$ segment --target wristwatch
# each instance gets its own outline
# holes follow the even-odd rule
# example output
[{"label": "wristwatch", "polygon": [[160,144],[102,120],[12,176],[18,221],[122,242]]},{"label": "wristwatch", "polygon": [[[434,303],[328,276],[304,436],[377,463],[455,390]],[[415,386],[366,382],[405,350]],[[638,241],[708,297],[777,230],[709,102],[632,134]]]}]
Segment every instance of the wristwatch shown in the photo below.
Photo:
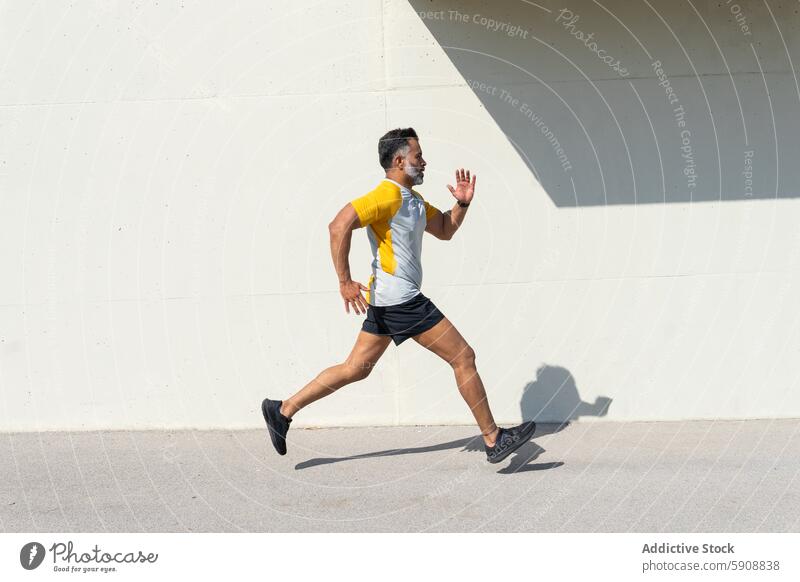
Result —
[{"label": "wristwatch", "polygon": [[471,204],[469,203],[465,203],[461,201],[458,201],[458,205],[463,208],[467,207]]}]

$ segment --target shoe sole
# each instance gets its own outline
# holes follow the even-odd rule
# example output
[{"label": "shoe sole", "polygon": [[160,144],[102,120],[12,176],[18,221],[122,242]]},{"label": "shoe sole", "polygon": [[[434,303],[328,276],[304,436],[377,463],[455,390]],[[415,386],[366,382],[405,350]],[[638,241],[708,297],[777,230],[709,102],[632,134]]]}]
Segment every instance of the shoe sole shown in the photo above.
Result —
[{"label": "shoe sole", "polygon": [[261,407],[263,416],[267,425],[270,438],[273,445],[276,451],[280,455],[285,455],[286,451],[281,452],[278,442],[278,436],[277,431],[273,428],[274,420],[270,413],[268,405],[272,401],[268,399],[263,399]]},{"label": "shoe sole", "polygon": [[501,455],[492,459],[487,458],[487,462],[494,464],[498,463],[504,460],[512,453],[529,441],[531,437],[535,432],[536,425],[533,421],[529,430],[524,433],[518,442],[511,446]]}]

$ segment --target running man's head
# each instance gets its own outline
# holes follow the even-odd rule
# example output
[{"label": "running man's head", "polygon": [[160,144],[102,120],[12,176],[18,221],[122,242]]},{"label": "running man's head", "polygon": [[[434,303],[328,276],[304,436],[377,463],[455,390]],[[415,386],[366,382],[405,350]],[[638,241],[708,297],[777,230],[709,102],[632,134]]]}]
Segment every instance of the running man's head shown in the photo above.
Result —
[{"label": "running man's head", "polygon": [[386,173],[386,177],[394,180],[408,187],[423,184],[426,163],[422,156],[417,134],[413,128],[398,129],[390,131],[380,138],[378,145],[379,160]]}]

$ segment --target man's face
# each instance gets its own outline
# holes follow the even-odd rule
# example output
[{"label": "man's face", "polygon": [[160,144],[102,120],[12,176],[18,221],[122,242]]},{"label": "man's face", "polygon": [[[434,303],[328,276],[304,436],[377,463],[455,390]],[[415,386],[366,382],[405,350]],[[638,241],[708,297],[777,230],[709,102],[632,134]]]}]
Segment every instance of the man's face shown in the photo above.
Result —
[{"label": "man's face", "polygon": [[411,178],[414,185],[419,185],[423,183],[424,177],[424,171],[426,163],[422,156],[422,152],[418,140],[413,138],[408,140],[409,148],[407,155],[403,159],[402,163],[405,174]]}]

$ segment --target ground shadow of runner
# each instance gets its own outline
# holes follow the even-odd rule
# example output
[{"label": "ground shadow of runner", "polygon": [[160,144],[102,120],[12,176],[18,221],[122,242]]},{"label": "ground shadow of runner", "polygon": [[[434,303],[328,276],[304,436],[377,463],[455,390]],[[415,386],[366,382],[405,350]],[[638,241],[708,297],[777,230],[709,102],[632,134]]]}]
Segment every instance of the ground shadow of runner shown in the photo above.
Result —
[{"label": "ground shadow of runner", "polygon": [[345,461],[378,457],[411,454],[424,453],[455,448],[464,447],[464,450],[478,450],[475,445],[480,445],[482,451],[483,442],[479,435],[472,437],[468,437],[438,444],[409,448],[390,449],[382,451],[361,454],[344,457],[316,458],[301,462],[296,465],[294,469],[303,469],[315,466]]},{"label": "ground shadow of runner", "polygon": [[[570,420],[587,415],[602,416],[606,414],[612,400],[606,397],[598,397],[593,404],[582,402],[573,377],[566,368],[544,365],[537,370],[536,379],[525,386],[521,403],[522,419],[535,419],[538,425],[532,439],[564,430],[568,425]],[[392,449],[343,457],[316,458],[303,461],[295,466],[296,470],[338,462],[386,456],[425,453],[462,447],[463,451],[484,452],[484,443],[479,435],[437,444],[410,448]],[[512,455],[512,462],[498,473],[511,473],[549,469],[561,466],[563,462],[544,463],[528,465],[545,450],[534,443],[529,442]]]}]

